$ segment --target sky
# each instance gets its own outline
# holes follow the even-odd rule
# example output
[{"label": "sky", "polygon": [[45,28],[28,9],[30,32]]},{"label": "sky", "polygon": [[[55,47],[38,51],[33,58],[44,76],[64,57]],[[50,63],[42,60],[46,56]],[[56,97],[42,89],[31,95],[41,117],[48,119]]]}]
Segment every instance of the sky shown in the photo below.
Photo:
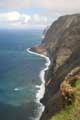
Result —
[{"label": "sky", "polygon": [[40,27],[45,27],[49,25],[60,16],[68,14],[73,14],[80,13],[80,0],[0,0],[0,28],[8,27],[17,28],[22,28],[35,27],[33,26]]}]

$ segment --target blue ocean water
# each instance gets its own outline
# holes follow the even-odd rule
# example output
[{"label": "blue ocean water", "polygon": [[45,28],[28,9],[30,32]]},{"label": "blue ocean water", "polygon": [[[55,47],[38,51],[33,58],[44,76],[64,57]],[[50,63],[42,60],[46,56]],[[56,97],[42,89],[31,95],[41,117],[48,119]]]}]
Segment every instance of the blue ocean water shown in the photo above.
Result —
[{"label": "blue ocean water", "polygon": [[38,93],[38,88],[34,87],[37,85],[40,85],[41,83],[41,79],[40,81],[39,74],[40,72],[44,67],[45,60],[35,55],[30,54],[25,50],[35,45],[36,44],[40,44],[41,40],[42,32],[42,30],[33,29],[25,30],[8,30],[4,29],[6,30],[0,30],[0,120],[31,120],[31,118],[35,117],[37,113],[37,110],[38,106],[35,101],[36,97],[35,98],[37,91]]}]

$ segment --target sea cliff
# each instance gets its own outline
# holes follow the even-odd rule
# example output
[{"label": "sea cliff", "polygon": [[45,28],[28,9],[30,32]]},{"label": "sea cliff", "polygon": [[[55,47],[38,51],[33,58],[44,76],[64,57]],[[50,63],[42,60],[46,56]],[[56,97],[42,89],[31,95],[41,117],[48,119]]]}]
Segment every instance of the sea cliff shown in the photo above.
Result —
[{"label": "sea cliff", "polygon": [[[76,14],[72,15],[68,15],[60,17],[52,24],[46,33],[45,37],[42,42],[39,46],[35,46],[32,48],[30,48],[34,51],[38,52],[38,53],[47,55],[50,59],[51,63],[48,70],[46,71],[45,76],[45,93],[44,97],[41,101],[45,106],[45,111],[44,111],[40,120],[49,120],[53,117],[59,113],[63,110],[66,110],[66,107],[72,105],[76,100],[75,91],[76,86],[76,82],[80,80],[80,14]],[[78,90],[76,90],[80,93],[80,89]],[[79,110],[78,112],[80,112],[80,107]],[[77,119],[72,119],[75,120],[79,120]],[[80,101],[79,104],[80,106]],[[79,95],[80,98],[80,94]],[[55,118],[54,120],[56,120]],[[67,120],[69,120],[68,118]]]}]

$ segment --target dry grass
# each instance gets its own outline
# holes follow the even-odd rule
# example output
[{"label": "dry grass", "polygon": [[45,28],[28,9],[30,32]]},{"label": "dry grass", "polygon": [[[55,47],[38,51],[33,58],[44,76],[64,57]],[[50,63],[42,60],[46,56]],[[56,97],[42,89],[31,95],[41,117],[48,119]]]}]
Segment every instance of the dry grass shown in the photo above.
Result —
[{"label": "dry grass", "polygon": [[75,102],[71,105],[67,107],[62,111],[55,116],[50,119],[51,120],[80,120],[80,81],[79,79],[76,83],[76,87],[74,88],[75,94]]}]

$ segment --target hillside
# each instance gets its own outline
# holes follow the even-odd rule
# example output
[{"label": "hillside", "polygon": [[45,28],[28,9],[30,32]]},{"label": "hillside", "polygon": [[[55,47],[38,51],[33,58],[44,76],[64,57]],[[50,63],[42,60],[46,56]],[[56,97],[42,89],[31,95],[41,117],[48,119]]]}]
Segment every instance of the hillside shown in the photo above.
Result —
[{"label": "hillside", "polygon": [[[48,56],[50,58],[51,64],[49,67],[48,71],[46,71],[45,78],[46,83],[45,86],[46,89],[44,97],[41,101],[45,106],[45,110],[41,118],[41,120],[61,120],[65,118],[65,120],[78,120],[80,119],[80,114],[79,116],[80,110],[80,101],[79,103],[80,97],[80,84],[77,89],[77,82],[80,81],[80,14],[76,14],[74,15],[70,15],[62,16],[51,25],[46,34],[44,39],[40,45],[38,46],[33,47],[32,50],[34,50],[42,54],[44,54]],[[77,117],[74,117],[73,114],[75,113]],[[68,118],[65,116],[70,115]],[[71,115],[73,118],[73,119],[70,117]],[[62,118],[59,116],[63,116]],[[78,117],[79,119],[75,119]],[[78,93],[78,98],[77,96]]]}]

